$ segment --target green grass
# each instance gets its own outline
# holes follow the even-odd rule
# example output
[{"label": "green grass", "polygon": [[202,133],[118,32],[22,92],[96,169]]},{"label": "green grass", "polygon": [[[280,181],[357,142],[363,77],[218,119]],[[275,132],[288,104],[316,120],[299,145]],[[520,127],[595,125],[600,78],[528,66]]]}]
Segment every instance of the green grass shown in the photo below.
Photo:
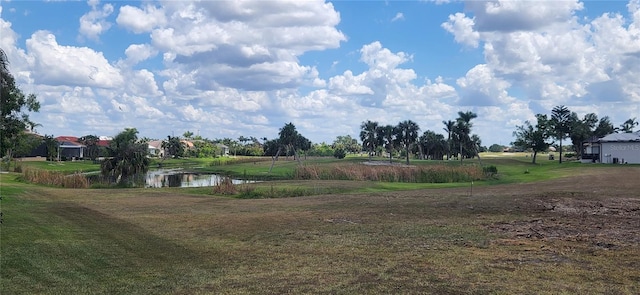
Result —
[{"label": "green grass", "polygon": [[91,161],[88,160],[84,161],[63,161],[59,162],[51,161],[23,161],[18,164],[24,167],[46,170],[55,171],[66,173],[85,172],[91,172],[100,171],[100,164],[96,164]]}]

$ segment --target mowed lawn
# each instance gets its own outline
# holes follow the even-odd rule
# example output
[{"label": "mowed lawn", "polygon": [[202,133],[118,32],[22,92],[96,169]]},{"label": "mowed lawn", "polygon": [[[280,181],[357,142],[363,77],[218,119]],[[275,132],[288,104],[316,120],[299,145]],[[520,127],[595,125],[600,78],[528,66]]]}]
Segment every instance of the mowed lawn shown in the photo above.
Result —
[{"label": "mowed lawn", "polygon": [[[16,174],[1,174],[0,189],[4,222],[0,227],[0,294],[355,294],[639,294],[640,288],[640,187],[637,183],[640,172],[639,166],[586,166],[580,175],[536,182],[480,186],[471,191],[469,187],[383,192],[340,194],[271,199],[241,199],[203,194],[181,189],[66,189],[42,187],[16,182]],[[344,185],[340,182],[325,181],[314,184],[327,187]]]}]

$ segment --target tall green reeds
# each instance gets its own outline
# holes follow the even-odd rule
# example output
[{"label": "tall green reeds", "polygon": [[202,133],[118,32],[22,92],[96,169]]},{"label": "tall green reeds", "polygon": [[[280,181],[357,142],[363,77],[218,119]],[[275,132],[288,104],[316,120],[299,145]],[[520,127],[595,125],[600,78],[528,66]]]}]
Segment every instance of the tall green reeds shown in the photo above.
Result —
[{"label": "tall green reeds", "polygon": [[29,182],[37,184],[54,186],[68,188],[89,188],[89,183],[88,179],[84,175],[80,173],[66,174],[60,172],[37,169],[28,168],[24,168],[22,172],[23,179]]},{"label": "tall green reeds", "polygon": [[402,166],[393,166],[385,165],[373,166],[353,164],[354,165],[326,166],[319,166],[311,165],[299,166],[295,168],[293,176],[296,179],[327,180],[346,180],[369,181],[396,182],[419,183],[444,183],[463,182],[484,179],[485,175],[481,167],[472,165],[466,166],[452,166],[444,165],[422,166],[414,166],[410,167]]}]

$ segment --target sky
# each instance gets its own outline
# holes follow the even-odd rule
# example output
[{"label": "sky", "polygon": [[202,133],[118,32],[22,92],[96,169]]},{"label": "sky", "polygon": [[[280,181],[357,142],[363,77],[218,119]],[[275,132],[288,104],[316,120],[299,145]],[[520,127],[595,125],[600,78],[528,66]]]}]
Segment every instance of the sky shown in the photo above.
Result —
[{"label": "sky", "polygon": [[249,137],[276,139],[278,130],[290,121],[310,141],[332,143],[337,136],[349,135],[358,138],[362,121],[370,120],[393,125],[405,120],[415,121],[423,132],[429,130],[444,134],[442,121],[455,119],[459,110],[477,113],[471,132],[481,137],[482,145],[511,144],[515,127],[535,118],[536,113],[550,114],[552,107],[563,104],[582,117],[588,112],[609,117],[616,127],[629,118],[640,117],[640,1],[445,1],[317,1],[313,0],[223,1],[0,1],[0,45],[10,61],[9,68],[22,92],[35,94],[42,105],[39,113],[32,114],[30,119],[42,125],[35,129],[41,134],[81,136],[86,135],[113,136],[126,128],[137,128],[140,137],[160,139],[190,131],[207,139]]}]

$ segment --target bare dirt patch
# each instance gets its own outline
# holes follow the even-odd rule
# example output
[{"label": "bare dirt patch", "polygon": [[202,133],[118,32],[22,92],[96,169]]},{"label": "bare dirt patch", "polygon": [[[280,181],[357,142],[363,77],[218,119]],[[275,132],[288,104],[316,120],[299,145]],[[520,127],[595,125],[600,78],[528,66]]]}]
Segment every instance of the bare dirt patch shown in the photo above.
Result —
[{"label": "bare dirt patch", "polygon": [[[640,178],[640,169],[636,168],[611,173],[605,169],[604,173],[595,175],[591,174],[522,186],[519,190],[517,186],[508,186],[513,189],[512,194],[517,198],[514,202],[514,210],[528,213],[527,218],[495,223],[488,226],[491,232],[503,234],[511,238],[522,239],[572,241],[584,242],[598,248],[610,249],[622,246],[640,246],[640,187],[637,183]],[[537,193],[527,192],[530,188]]]}]

